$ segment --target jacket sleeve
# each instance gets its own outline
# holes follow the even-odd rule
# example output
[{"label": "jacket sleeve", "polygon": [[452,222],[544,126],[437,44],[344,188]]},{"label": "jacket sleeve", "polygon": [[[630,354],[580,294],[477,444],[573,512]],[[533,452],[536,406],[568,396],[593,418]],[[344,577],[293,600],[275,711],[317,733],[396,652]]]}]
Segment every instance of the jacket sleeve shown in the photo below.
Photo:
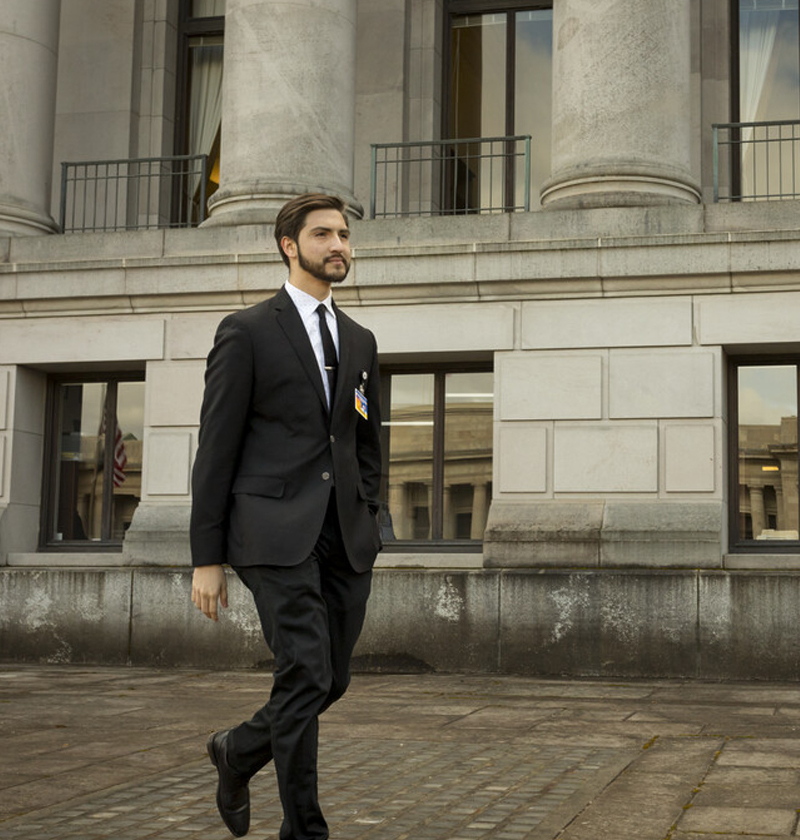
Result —
[{"label": "jacket sleeve", "polygon": [[366,394],[368,402],[368,422],[358,424],[356,444],[360,475],[370,509],[374,515],[379,512],[379,492],[382,466],[380,441],[381,423],[379,370],[376,340],[370,333],[372,344],[372,357],[367,382]]},{"label": "jacket sleeve", "polygon": [[247,427],[251,401],[253,373],[253,353],[250,335],[245,327],[232,315],[225,318],[218,327],[213,347],[208,357],[196,457],[192,474],[192,506],[190,528],[192,564],[198,566],[225,563],[227,558],[227,533],[231,491]]}]

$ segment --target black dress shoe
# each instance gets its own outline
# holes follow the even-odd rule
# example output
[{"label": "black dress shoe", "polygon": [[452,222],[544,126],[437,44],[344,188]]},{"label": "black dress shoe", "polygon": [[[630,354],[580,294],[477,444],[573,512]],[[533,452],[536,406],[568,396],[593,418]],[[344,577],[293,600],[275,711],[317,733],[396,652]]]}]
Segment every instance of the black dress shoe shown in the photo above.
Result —
[{"label": "black dress shoe", "polygon": [[212,763],[218,771],[218,781],[216,801],[219,812],[225,825],[234,836],[241,837],[248,833],[250,820],[250,801],[248,785],[249,778],[238,773],[229,766],[227,758],[228,729],[211,735],[207,742],[207,750]]}]

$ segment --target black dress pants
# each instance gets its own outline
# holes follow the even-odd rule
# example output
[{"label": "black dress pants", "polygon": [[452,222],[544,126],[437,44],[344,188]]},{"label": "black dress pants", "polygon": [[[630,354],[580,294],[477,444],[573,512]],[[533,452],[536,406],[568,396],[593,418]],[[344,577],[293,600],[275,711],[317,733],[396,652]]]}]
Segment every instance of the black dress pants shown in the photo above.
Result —
[{"label": "black dress pants", "polygon": [[352,653],[362,628],[371,584],[371,572],[356,573],[350,565],[343,547],[333,491],[322,530],[310,556],[298,566],[284,567],[264,565],[235,568],[238,575],[253,594],[267,644],[275,657],[275,673],[269,701],[249,720],[231,730],[227,757],[235,770],[250,777],[274,758],[284,817],[279,840],[324,840],[330,835],[317,796],[318,716],[345,693],[350,680],[349,666]]}]

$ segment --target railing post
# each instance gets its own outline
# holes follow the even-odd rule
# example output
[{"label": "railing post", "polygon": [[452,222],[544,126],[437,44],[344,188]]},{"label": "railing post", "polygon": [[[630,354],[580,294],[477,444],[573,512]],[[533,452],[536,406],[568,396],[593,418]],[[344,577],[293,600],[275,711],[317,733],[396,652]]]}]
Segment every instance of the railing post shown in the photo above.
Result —
[{"label": "railing post", "polygon": [[712,147],[713,161],[713,202],[718,204],[719,198],[719,150],[718,146],[719,140],[719,126],[714,123],[712,127],[713,139]]},{"label": "railing post", "polygon": [[60,203],[59,224],[61,233],[65,233],[66,213],[66,203],[67,199],[66,195],[67,185],[67,174],[69,164],[65,162],[62,162],[61,167],[61,190]]},{"label": "railing post", "polygon": [[530,187],[531,165],[531,136],[527,135],[525,138],[525,161],[524,200],[524,212],[529,212],[530,208]]},{"label": "railing post", "polygon": [[[199,223],[204,221],[206,218],[206,195],[207,167],[208,155],[204,154],[201,157],[201,182]],[[188,222],[188,226],[191,226],[191,217],[189,214]]]},{"label": "railing post", "polygon": [[371,174],[370,197],[370,218],[375,219],[376,205],[377,179],[377,144],[371,144]]}]

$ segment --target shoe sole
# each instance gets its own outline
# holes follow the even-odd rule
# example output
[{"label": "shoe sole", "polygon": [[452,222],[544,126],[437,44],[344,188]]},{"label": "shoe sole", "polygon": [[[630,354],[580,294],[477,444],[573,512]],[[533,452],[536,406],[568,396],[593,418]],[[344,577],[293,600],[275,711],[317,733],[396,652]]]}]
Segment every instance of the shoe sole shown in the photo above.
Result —
[{"label": "shoe sole", "polygon": [[[218,776],[218,781],[216,795],[216,804],[221,818],[226,827],[234,837],[243,837],[249,832],[249,828],[245,831],[240,833],[234,830],[226,818],[223,809],[221,802],[221,787]],[[212,764],[219,774],[219,758],[214,740],[217,733],[213,733],[207,741],[206,748]]]}]

